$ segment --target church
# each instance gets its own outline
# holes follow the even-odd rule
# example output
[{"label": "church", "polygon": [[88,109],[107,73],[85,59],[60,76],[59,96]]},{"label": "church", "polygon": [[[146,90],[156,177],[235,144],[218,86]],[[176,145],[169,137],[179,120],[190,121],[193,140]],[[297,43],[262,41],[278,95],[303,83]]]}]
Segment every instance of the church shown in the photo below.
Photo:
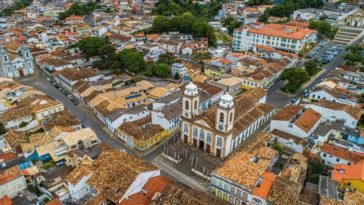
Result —
[{"label": "church", "polygon": [[18,41],[7,42],[5,45],[0,45],[0,76],[4,77],[13,78],[17,78],[29,75],[34,73],[34,63],[33,58],[28,47],[24,44]]},{"label": "church", "polygon": [[265,103],[266,99],[266,94],[263,88],[256,88],[249,90],[238,96],[234,99],[231,95],[227,93],[223,95],[218,103],[200,114],[199,109],[200,100],[198,87],[191,82],[185,88],[182,98],[182,121],[181,138],[182,142],[199,149],[217,158],[224,159],[243,142],[248,139],[250,135],[271,118],[275,110],[273,105]]}]

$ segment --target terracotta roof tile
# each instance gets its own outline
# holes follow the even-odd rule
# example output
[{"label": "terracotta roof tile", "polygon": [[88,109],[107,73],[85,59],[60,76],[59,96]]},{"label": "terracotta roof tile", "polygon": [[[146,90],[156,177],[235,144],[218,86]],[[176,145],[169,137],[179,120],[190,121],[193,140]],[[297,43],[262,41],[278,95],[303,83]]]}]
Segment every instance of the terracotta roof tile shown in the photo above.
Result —
[{"label": "terracotta roof tile", "polygon": [[289,105],[284,108],[278,113],[273,117],[273,120],[277,120],[286,121],[291,119],[300,112],[303,108],[303,106],[302,106]]},{"label": "terracotta roof tile", "polygon": [[303,113],[298,119],[294,121],[294,124],[303,130],[307,132],[311,130],[318,121],[320,120],[321,116],[321,115],[312,109],[308,109],[303,112]]},{"label": "terracotta roof tile", "polygon": [[22,176],[21,173],[21,172],[17,166],[14,166],[1,172],[0,173],[0,185],[4,185],[5,184]]},{"label": "terracotta roof tile", "polygon": [[362,160],[352,165],[341,164],[335,165],[333,170],[332,173],[332,179],[337,182],[341,182],[344,180],[359,180],[364,181],[364,160]]},{"label": "terracotta roof tile", "polygon": [[93,165],[96,168],[93,174],[87,181],[87,183],[100,194],[103,198],[108,199],[114,203],[118,203],[118,202],[124,194],[128,188],[134,181],[138,174],[145,172],[157,170],[158,168],[151,164],[137,157],[128,154],[118,150],[111,150],[103,152],[94,162]]},{"label": "terracotta roof tile", "polygon": [[321,150],[321,152],[323,152],[345,160],[350,161],[355,163],[363,159],[364,159],[364,157],[360,155],[343,148],[339,147],[335,145],[325,143],[322,147]]}]

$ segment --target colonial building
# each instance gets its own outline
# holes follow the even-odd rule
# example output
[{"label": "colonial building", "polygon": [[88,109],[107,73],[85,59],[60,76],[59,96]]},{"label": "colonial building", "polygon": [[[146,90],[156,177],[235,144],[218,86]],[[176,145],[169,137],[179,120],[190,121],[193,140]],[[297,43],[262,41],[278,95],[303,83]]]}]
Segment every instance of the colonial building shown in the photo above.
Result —
[{"label": "colonial building", "polygon": [[265,93],[263,89],[257,88],[250,90],[241,95],[235,99],[227,93],[221,97],[219,103],[206,110],[205,112],[200,113],[199,109],[200,95],[197,86],[191,83],[186,86],[182,99],[182,132],[181,136],[183,142],[192,146],[197,147],[212,155],[222,159],[226,157],[236,148],[265,122],[272,116],[275,108],[271,105],[265,103]]},{"label": "colonial building", "polygon": [[257,45],[263,45],[295,53],[297,53],[308,43],[317,41],[316,31],[296,26],[276,24],[266,24],[264,25],[247,27],[240,27],[234,30],[233,41],[233,50],[238,51],[246,51],[253,48]]},{"label": "colonial building", "polygon": [[0,76],[9,77],[9,78],[20,77],[26,76],[31,74],[35,71],[34,70],[33,58],[28,47],[27,47],[23,44],[17,41],[13,41],[8,43],[4,45],[0,45]]}]

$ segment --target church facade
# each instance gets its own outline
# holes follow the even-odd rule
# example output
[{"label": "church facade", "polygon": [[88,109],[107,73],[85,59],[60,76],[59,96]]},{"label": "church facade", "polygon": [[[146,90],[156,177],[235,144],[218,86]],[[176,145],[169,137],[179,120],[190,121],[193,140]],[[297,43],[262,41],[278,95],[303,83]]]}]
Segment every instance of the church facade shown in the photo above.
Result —
[{"label": "church facade", "polygon": [[29,49],[25,44],[15,41],[6,43],[5,45],[0,45],[0,76],[4,77],[13,78],[17,78],[30,75],[30,74],[34,73],[34,61]]},{"label": "church facade", "polygon": [[212,107],[199,114],[199,106],[200,100],[198,87],[191,82],[185,88],[182,101],[182,117],[181,138],[182,142],[206,152],[215,157],[224,159],[254,132],[266,122],[268,121],[275,111],[274,106],[265,103],[266,94],[263,88],[255,88],[247,91],[234,99],[232,96],[227,93],[221,97],[220,101]]}]

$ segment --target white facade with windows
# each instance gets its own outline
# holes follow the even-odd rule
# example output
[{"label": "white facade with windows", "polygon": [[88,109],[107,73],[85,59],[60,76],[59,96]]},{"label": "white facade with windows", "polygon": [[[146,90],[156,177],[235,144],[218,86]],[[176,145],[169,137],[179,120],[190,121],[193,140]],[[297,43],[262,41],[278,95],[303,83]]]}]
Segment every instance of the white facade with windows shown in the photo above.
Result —
[{"label": "white facade with windows", "polygon": [[320,90],[319,89],[311,92],[310,91],[309,98],[310,100],[314,99],[315,100],[320,100],[322,99],[330,101],[335,103],[336,102],[345,104],[349,105],[354,106],[358,103],[353,100],[344,98],[344,97],[339,98],[334,96],[328,92],[324,89]]},{"label": "white facade with windows", "polygon": [[214,174],[212,174],[211,181],[211,185],[210,192],[212,195],[229,202],[232,204],[239,205],[247,203],[251,204],[255,204],[264,205],[268,203],[263,199],[259,197],[252,194],[251,191],[242,186],[231,181],[226,179],[224,179]]},{"label": "white facade with windows", "polygon": [[[278,30],[272,30],[270,33],[272,34],[263,34],[251,32],[250,28],[241,27],[234,30],[233,39],[233,44],[232,46],[234,51],[246,51],[255,48],[256,45],[262,45],[271,47],[291,52],[297,53],[304,47],[306,43],[315,42],[317,41],[316,33],[314,32],[305,35],[301,38],[297,38],[291,37],[290,39],[289,35],[279,35],[283,32],[285,33],[290,32],[282,29]],[[259,26],[258,28],[254,28],[254,30],[260,30]],[[292,30],[292,37],[294,32],[296,32]]]},{"label": "white facade with windows", "polygon": [[321,152],[320,155],[320,157],[323,163],[328,166],[333,167],[336,165],[341,164],[343,164],[350,165],[355,163],[353,161],[349,161],[345,159],[335,156],[329,153],[323,152]]},{"label": "white facade with windows", "polygon": [[[205,111],[204,115],[199,114],[199,96],[197,88],[192,82],[188,85],[187,85],[182,98],[182,131],[181,140],[185,143],[198,148],[218,158],[224,159],[226,157],[265,122],[271,117],[274,111],[273,106],[266,104],[264,105],[266,109],[262,110],[260,106],[265,103],[265,92],[260,88],[257,90],[252,90],[245,92],[250,94],[254,93],[255,96],[250,97],[246,96],[241,97],[237,102],[238,110],[235,109],[235,105],[233,97],[227,93],[221,97],[215,109],[212,107]],[[253,120],[246,122],[243,120],[244,116],[248,117],[251,110],[259,112],[260,116],[255,116]],[[251,109],[244,110],[236,121],[235,116],[236,118],[235,112],[238,112],[243,109],[239,103],[242,103],[250,100],[249,105],[245,104],[245,107],[250,107]],[[244,121],[244,126],[239,126],[240,121]],[[234,130],[234,124],[237,124],[237,129]]]},{"label": "white facade with windows", "polygon": [[30,52],[28,48],[23,44],[22,43],[19,47],[12,51],[8,50],[5,46],[0,46],[0,76],[12,78],[16,78],[26,76],[34,73],[34,68],[33,57]]},{"label": "white facade with windows", "polygon": [[322,116],[322,118],[330,121],[343,120],[344,122],[344,126],[348,127],[349,128],[355,129],[357,124],[358,120],[354,118],[354,117],[344,110],[342,110],[332,109],[317,105],[313,104],[308,104],[304,107],[311,108],[317,112]]}]

